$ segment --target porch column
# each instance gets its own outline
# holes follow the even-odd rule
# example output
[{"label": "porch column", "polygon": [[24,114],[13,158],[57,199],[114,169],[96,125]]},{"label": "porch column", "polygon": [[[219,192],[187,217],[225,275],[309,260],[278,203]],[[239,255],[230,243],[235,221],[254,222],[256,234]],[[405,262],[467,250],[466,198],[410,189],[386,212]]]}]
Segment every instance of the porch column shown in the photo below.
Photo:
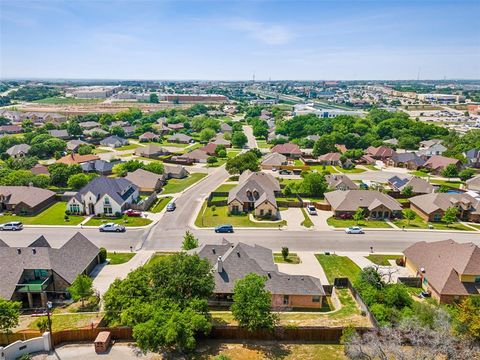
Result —
[{"label": "porch column", "polygon": [[45,292],[41,292],[40,294],[42,307],[45,308],[47,307],[47,297]]},{"label": "porch column", "polygon": [[31,293],[29,292],[28,291],[27,296],[28,300],[29,308],[33,308],[33,298]]}]

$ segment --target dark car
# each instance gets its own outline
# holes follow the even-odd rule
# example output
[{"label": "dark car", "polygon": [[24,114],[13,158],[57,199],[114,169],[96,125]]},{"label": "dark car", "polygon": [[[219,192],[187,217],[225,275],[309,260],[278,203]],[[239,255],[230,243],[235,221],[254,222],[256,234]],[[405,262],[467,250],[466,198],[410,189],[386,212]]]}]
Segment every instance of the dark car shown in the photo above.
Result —
[{"label": "dark car", "polygon": [[166,207],[166,211],[169,212],[171,212],[175,210],[176,209],[176,205],[175,202],[171,201],[173,202],[168,203]]},{"label": "dark car", "polygon": [[217,233],[233,233],[233,226],[231,225],[221,225],[217,227],[216,226],[215,231]]}]

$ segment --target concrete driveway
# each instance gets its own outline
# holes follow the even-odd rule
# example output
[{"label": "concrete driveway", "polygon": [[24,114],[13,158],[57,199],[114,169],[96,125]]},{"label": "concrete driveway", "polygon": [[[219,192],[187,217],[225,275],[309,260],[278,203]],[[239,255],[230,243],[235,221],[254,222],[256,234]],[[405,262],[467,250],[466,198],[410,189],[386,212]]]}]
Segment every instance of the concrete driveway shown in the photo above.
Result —
[{"label": "concrete driveway", "polygon": [[316,258],[314,252],[305,252],[299,251],[295,253],[300,258],[301,262],[300,264],[285,264],[281,263],[277,264],[280,271],[288,274],[295,275],[307,275],[319,278],[321,283],[326,285],[329,284],[328,280],[322,267]]},{"label": "concrete driveway", "polygon": [[287,210],[281,211],[280,210],[280,214],[282,219],[287,221],[287,230],[301,230],[306,229],[300,224],[304,221],[304,217],[302,213],[300,208],[288,208]]},{"label": "concrete driveway", "polygon": [[317,208],[317,215],[309,215],[307,211],[307,217],[308,215],[314,225],[315,230],[331,230],[331,228],[327,223],[327,219],[334,215],[332,211],[326,211],[318,210]]}]

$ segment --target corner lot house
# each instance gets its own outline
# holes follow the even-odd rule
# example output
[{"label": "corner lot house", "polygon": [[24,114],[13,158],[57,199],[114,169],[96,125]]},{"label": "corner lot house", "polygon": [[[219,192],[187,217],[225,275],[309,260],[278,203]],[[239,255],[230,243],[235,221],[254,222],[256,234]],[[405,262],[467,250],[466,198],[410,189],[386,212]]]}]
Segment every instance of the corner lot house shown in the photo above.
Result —
[{"label": "corner lot house", "polygon": [[452,164],[456,166],[459,170],[461,169],[462,165],[461,161],[457,159],[436,155],[431,157],[427,160],[423,166],[427,169],[429,169],[432,173],[436,174],[440,174],[441,171],[449,165]]},{"label": "corner lot house", "polygon": [[406,266],[414,275],[422,278],[422,287],[431,293],[432,297],[441,304],[449,304],[462,299],[468,296],[480,295],[480,248],[472,243],[458,243],[452,240],[445,240],[434,242],[418,242],[407,248],[404,252]]},{"label": "corner lot house", "polygon": [[0,186],[0,211],[9,211],[19,215],[21,214],[30,215],[35,214],[46,208],[55,202],[55,193],[49,190],[30,186]]},{"label": "corner lot house", "polygon": [[93,269],[99,262],[99,249],[81,233],[77,233],[59,249],[52,248],[45,238],[41,236],[27,247],[10,247],[0,240],[0,275],[2,279],[0,283],[0,298],[22,302],[24,308],[45,308],[47,301],[60,301],[69,297],[67,289],[79,274],[90,274]]},{"label": "corner lot house", "polygon": [[362,190],[349,190],[347,191],[337,190],[335,191],[325,193],[325,199],[330,205],[335,217],[338,218],[351,218],[358,208],[363,208],[365,216],[366,216],[372,219],[388,219],[394,217],[401,217],[402,205],[390,196],[378,191]]},{"label": "corner lot house", "polygon": [[340,190],[344,191],[349,190],[358,190],[358,187],[348,176],[344,175],[331,174],[325,176],[325,179],[328,185],[328,188],[332,190]]},{"label": "corner lot house", "polygon": [[275,170],[279,169],[282,165],[287,165],[287,158],[286,156],[279,153],[271,153],[266,156],[265,157],[261,163],[261,168],[265,170]]},{"label": "corner lot house", "polygon": [[224,239],[219,245],[204,245],[191,251],[208,260],[213,267],[215,282],[214,295],[210,301],[211,305],[228,306],[232,304],[234,286],[236,281],[243,278],[251,272],[266,277],[265,289],[271,293],[273,310],[291,310],[297,308],[305,308],[316,309],[321,308],[327,297],[319,279],[304,275],[291,275],[279,272],[278,267],[273,261],[272,250],[256,245],[252,246],[241,243],[233,244]]},{"label": "corner lot house", "polygon": [[19,158],[23,157],[27,155],[29,150],[30,150],[30,145],[26,144],[17,144],[19,145],[15,145],[6,150],[6,153],[10,156],[16,159]]},{"label": "corner lot house", "polygon": [[165,180],[165,174],[158,174],[141,169],[138,169],[133,172],[127,174],[125,178],[139,188],[139,192],[149,192],[149,193],[160,190]]},{"label": "corner lot house", "polygon": [[137,203],[139,196],[139,188],[128,180],[124,178],[110,178],[102,176],[94,179],[84,187],[76,193],[76,195],[69,200],[67,204],[67,210],[75,214],[98,215],[104,214],[111,217],[117,213],[121,213],[129,208],[132,203]]},{"label": "corner lot house", "polygon": [[465,193],[461,194],[439,193],[433,193],[431,194],[421,195],[410,198],[411,208],[413,210],[422,218],[427,221],[440,221],[444,215],[446,210],[451,207],[456,207],[458,210],[458,218],[465,221],[480,222],[480,200],[477,199]]},{"label": "corner lot house", "polygon": [[278,208],[275,197],[276,193],[280,192],[280,186],[278,180],[271,175],[263,172],[252,172],[247,170],[239,176],[239,183],[236,187],[229,191],[228,199],[227,203],[229,212],[233,213],[248,212],[253,211],[256,216],[278,218]]},{"label": "corner lot house", "polygon": [[272,153],[278,153],[283,155],[287,157],[288,158],[299,158],[302,154],[302,153],[298,145],[291,143],[287,143],[283,144],[279,144],[274,146],[271,150]]},{"label": "corner lot house", "polygon": [[404,191],[405,189],[410,187],[412,191],[412,194],[426,194],[434,192],[434,187],[427,181],[419,177],[403,178],[398,176],[394,176],[388,180],[388,182],[393,191],[400,192]]},{"label": "corner lot house", "polygon": [[109,147],[114,148],[120,147],[128,144],[129,143],[127,139],[124,139],[120,137],[113,135],[112,135],[100,141],[100,145]]},{"label": "corner lot house", "polygon": [[466,181],[466,186],[468,190],[479,191],[480,193],[480,175],[478,175]]}]

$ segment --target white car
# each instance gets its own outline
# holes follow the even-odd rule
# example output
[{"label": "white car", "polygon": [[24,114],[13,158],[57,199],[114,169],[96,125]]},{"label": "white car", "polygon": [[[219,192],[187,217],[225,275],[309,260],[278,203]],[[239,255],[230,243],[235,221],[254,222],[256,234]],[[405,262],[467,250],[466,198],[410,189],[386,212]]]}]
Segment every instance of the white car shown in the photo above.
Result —
[{"label": "white car", "polygon": [[364,232],[362,228],[360,227],[356,227],[350,227],[345,229],[345,233],[350,234],[364,234]]},{"label": "white car", "polygon": [[99,227],[99,231],[102,232],[125,232],[126,230],[126,229],[123,225],[112,223],[105,223],[107,224],[103,224]]},{"label": "white car", "polygon": [[0,224],[0,230],[3,231],[9,231],[7,230],[13,231],[22,230],[23,226],[23,223],[18,221],[13,221],[15,222],[10,222],[2,224]]},{"label": "white car", "polygon": [[311,215],[317,215],[317,212],[315,206],[311,205],[308,205],[306,208],[307,212]]}]

